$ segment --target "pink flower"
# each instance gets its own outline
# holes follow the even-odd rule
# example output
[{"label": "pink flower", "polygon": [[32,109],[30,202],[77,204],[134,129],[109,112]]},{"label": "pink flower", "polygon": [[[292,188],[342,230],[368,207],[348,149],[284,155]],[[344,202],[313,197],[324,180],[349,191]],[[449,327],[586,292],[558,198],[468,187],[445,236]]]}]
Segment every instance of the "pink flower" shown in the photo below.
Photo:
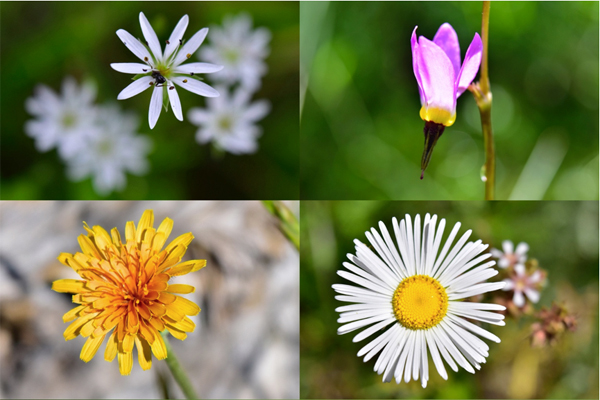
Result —
[{"label": "pink flower", "polygon": [[422,175],[429,162],[433,148],[446,127],[452,125],[456,118],[456,99],[464,92],[474,79],[480,67],[483,45],[480,37],[477,32],[466,53],[464,61],[461,66],[460,48],[457,35],[450,24],[444,23],[438,30],[432,42],[421,35],[417,42],[416,27],[413,31],[411,39],[412,54],[414,74],[417,80],[422,107],[420,111],[421,118],[426,122],[424,131],[425,135],[425,147],[422,160]]},{"label": "pink flower", "polygon": [[514,273],[511,277],[504,280],[506,284],[503,289],[505,291],[514,291],[513,302],[519,309],[525,305],[525,294],[532,303],[537,303],[541,295],[537,289],[541,284],[543,279],[543,274],[538,270],[534,271],[531,275],[527,274],[525,266],[521,264],[516,264],[514,268]]}]

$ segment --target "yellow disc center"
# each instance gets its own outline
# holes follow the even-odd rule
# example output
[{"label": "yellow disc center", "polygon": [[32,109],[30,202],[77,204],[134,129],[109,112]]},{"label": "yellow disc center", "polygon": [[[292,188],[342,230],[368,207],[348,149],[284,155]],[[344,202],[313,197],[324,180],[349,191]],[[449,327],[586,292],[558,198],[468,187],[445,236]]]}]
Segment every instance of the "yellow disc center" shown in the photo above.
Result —
[{"label": "yellow disc center", "polygon": [[428,329],[438,324],[446,314],[448,306],[448,297],[445,290],[437,280],[431,277],[423,275],[416,275],[405,279],[400,283],[394,293],[392,302],[394,314],[398,321],[405,327],[413,330]]}]

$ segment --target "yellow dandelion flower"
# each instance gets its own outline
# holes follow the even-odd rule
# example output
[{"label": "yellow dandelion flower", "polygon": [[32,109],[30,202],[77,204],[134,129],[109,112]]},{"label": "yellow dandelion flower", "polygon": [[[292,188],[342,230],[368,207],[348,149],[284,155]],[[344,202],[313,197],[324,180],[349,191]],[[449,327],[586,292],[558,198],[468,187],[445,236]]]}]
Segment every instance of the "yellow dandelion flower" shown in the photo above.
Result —
[{"label": "yellow dandelion flower", "polygon": [[133,220],[126,223],[124,244],[117,229],[113,228],[110,235],[100,225],[90,228],[84,221],[84,227],[88,234],[77,237],[82,251],[75,254],[61,253],[57,260],[76,271],[84,280],[64,279],[53,282],[52,289],[64,293],[74,293],[73,302],[79,305],[62,316],[65,323],[74,320],[64,333],[65,340],[70,340],[80,335],[88,338],[83,347],[80,356],[85,363],[92,359],[106,336],[113,329],[105,349],[105,359],[110,362],[118,355],[119,368],[122,375],[129,375],[133,365],[133,346],[137,346],[138,360],[143,370],[151,369],[152,352],[158,360],[167,358],[167,351],[160,332],[166,329],[177,339],[184,340],[196,327],[189,317],[198,314],[201,310],[195,303],[175,294],[185,294],[194,292],[195,288],[191,285],[167,283],[171,277],[183,275],[204,268],[207,260],[193,260],[179,263],[194,236],[189,232],[178,237],[162,250],[173,227],[173,221],[166,217],[157,230],[153,228],[154,216],[152,210],[145,210],[136,228]]}]

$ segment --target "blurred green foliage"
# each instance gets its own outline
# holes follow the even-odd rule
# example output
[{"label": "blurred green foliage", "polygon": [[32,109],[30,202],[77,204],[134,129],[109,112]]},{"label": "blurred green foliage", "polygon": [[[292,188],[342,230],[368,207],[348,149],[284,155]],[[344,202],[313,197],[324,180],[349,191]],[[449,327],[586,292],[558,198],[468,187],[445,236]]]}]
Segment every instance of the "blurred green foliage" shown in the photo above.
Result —
[{"label": "blurred green foliage", "polygon": [[[598,202],[407,202],[350,201],[330,202],[302,201],[301,206],[301,266],[300,270],[301,306],[301,398],[598,398]],[[536,258],[541,268],[548,270],[548,280],[536,309],[556,302],[565,305],[578,321],[577,331],[566,333],[557,345],[541,349],[532,349],[528,341],[533,318],[508,319],[505,327],[484,325],[503,340],[500,344],[490,343],[490,356],[474,376],[461,369],[457,374],[448,368],[449,380],[444,382],[430,361],[430,380],[427,389],[421,389],[420,382],[384,383],[373,370],[375,358],[365,363],[355,355],[374,336],[359,343],[353,343],[352,338],[358,331],[340,336],[336,333],[338,327],[336,307],[346,304],[335,300],[331,284],[348,282],[335,274],[346,260],[345,254],[355,253],[353,239],[368,243],[364,233],[382,220],[391,230],[391,217],[403,218],[406,213],[411,215],[431,213],[446,219],[445,240],[456,222],[462,222],[459,236],[469,229],[473,230],[471,240],[481,239],[492,247],[500,248],[504,239],[530,244],[529,258]]]},{"label": "blurred green foliage", "polygon": [[[23,127],[29,117],[24,108],[25,100],[32,95],[35,85],[42,82],[58,92],[64,76],[72,75],[80,82],[84,79],[92,79],[98,86],[97,103],[117,102],[117,95],[130,81],[130,77],[109,68],[111,62],[135,62],[136,58],[120,41],[115,33],[120,27],[141,38],[138,14],[143,11],[155,29],[162,44],[184,13],[191,17],[186,34],[187,39],[201,28],[221,24],[224,16],[244,11],[252,15],[255,27],[264,26],[272,31],[271,53],[267,60],[269,71],[263,79],[263,86],[253,99],[268,99],[273,107],[271,113],[258,124],[264,127],[257,154],[239,156],[226,154],[221,157],[211,154],[211,146],[201,146],[195,140],[196,127],[188,121],[178,122],[170,112],[163,113],[155,129],[150,131],[147,120],[150,91],[119,103],[120,109],[136,111],[141,122],[138,132],[146,134],[154,141],[153,151],[149,158],[151,169],[147,175],[140,177],[129,175],[127,188],[122,193],[113,193],[109,199],[259,199],[298,198],[299,163],[298,156],[298,123],[299,3],[292,2],[2,2],[0,19],[2,56],[1,107],[2,118],[1,175],[2,199],[97,199],[90,178],[74,184],[65,177],[65,167],[55,150],[45,153],[36,152],[33,139],[25,135]],[[205,98],[180,89],[184,118],[191,107],[204,107]]]},{"label": "blurred green foliage", "polygon": [[[303,2],[300,7],[301,43],[301,196],[312,199],[440,199],[483,199],[484,186],[479,177],[484,156],[479,113],[472,95],[467,91],[458,99],[456,123],[447,129],[438,142],[423,181],[419,181],[424,122],[419,118],[420,101],[411,59],[410,36],[415,26],[419,26],[417,34],[432,39],[441,23],[448,22],[457,30],[463,58],[474,33],[481,31],[481,2]],[[497,199],[598,199],[599,19],[598,2],[493,2],[491,6],[489,44],[489,69],[493,99],[492,117],[497,159]]]}]

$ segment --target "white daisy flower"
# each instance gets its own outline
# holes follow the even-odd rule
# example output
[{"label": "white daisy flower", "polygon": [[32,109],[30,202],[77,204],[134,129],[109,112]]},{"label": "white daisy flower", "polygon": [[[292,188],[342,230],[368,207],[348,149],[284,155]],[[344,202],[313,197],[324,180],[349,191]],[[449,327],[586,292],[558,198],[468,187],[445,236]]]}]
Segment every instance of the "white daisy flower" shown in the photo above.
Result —
[{"label": "white daisy flower", "polygon": [[78,153],[85,145],[86,139],[93,134],[96,111],[94,104],[96,93],[95,87],[89,82],[79,86],[73,77],[66,77],[62,84],[62,93],[58,94],[45,85],[37,85],[34,96],[27,99],[25,105],[26,110],[37,119],[27,121],[25,125],[26,134],[35,139],[35,145],[38,151],[45,152],[57,147],[59,155],[66,160]]},{"label": "white daisy flower", "polygon": [[516,306],[520,308],[526,304],[524,294],[527,296],[532,303],[537,303],[540,297],[540,293],[537,289],[541,283],[543,278],[542,273],[538,270],[534,271],[531,275],[527,274],[525,266],[522,264],[516,264],[514,268],[514,273],[511,277],[504,280],[506,286],[502,289],[505,291],[514,291],[513,302]]},{"label": "white daisy flower", "polygon": [[235,154],[254,153],[258,148],[257,139],[262,133],[261,127],[254,124],[265,117],[270,111],[269,101],[261,100],[250,103],[251,92],[242,87],[238,87],[231,96],[225,87],[217,87],[221,95],[220,97],[207,99],[207,109],[191,108],[188,114],[188,120],[199,127],[196,134],[196,140],[201,144],[212,141],[214,146],[219,149]]},{"label": "white daisy flower", "polygon": [[494,261],[484,262],[491,254],[481,254],[488,246],[479,241],[466,243],[472,231],[467,231],[452,248],[452,244],[461,224],[456,224],[440,252],[445,220],[441,220],[436,230],[437,217],[426,214],[422,233],[420,215],[415,216],[414,227],[409,214],[399,224],[395,217],[392,221],[396,240],[395,244],[384,223],[379,223],[380,232],[373,228],[366,235],[373,249],[355,239],[356,255],[348,254],[349,261],[343,264],[349,271],[337,271],[339,275],[354,285],[336,284],[332,286],[337,293],[336,300],[352,303],[335,309],[340,313],[338,335],[367,327],[354,337],[353,342],[359,342],[376,333],[377,337],[364,346],[357,355],[367,361],[380,353],[373,369],[387,382],[394,377],[399,384],[403,377],[406,382],[419,379],[425,388],[429,378],[428,351],[438,372],[444,379],[448,378],[443,359],[454,371],[458,371],[457,364],[473,374],[487,359],[489,346],[474,334],[495,342],[501,342],[498,337],[468,320],[475,320],[497,325],[504,325],[504,315],[492,312],[506,309],[501,305],[461,301],[469,297],[500,289],[504,286],[504,282],[486,283],[487,279],[499,273],[492,268]]},{"label": "white daisy flower", "polygon": [[215,80],[230,85],[238,82],[249,90],[254,91],[260,87],[260,81],[267,71],[267,66],[264,60],[270,53],[269,44],[271,37],[270,31],[263,27],[252,30],[253,23],[252,18],[247,14],[241,14],[235,17],[231,16],[224,17],[223,28],[214,27],[211,36],[211,43],[200,50],[200,57],[210,62],[224,65],[226,69],[210,77]]},{"label": "white daisy flower", "polygon": [[140,122],[134,114],[121,113],[116,105],[102,107],[98,113],[97,123],[98,129],[95,135],[90,138],[84,150],[77,153],[68,163],[68,176],[74,180],[80,180],[92,175],[94,190],[101,195],[107,195],[114,190],[122,190],[126,185],[126,172],[138,175],[144,174],[148,169],[147,155],[151,149],[152,143],[148,137],[135,134]]},{"label": "white daisy flower", "polygon": [[498,259],[498,267],[504,268],[513,267],[520,264],[524,266],[527,259],[527,254],[529,247],[527,243],[523,242],[519,243],[515,252],[513,242],[509,240],[506,240],[502,242],[503,251],[494,248],[490,250],[491,254]]},{"label": "white daisy flower", "polygon": [[130,74],[144,75],[119,92],[118,99],[122,100],[135,96],[152,86],[154,87],[149,110],[149,125],[152,130],[160,115],[163,101],[167,104],[167,96],[177,120],[183,121],[181,104],[175,84],[193,93],[207,97],[218,97],[219,93],[212,87],[197,79],[197,74],[206,73],[212,73],[222,70],[222,66],[206,63],[198,62],[181,65],[189,59],[203,42],[208,32],[208,28],[201,29],[188,41],[184,43],[183,38],[189,20],[188,15],[184,15],[177,24],[170,37],[163,52],[155,32],[143,13],[141,11],[139,17],[141,28],[147,47],[125,30],[119,29],[116,33],[126,46],[133,53],[145,63],[112,63],[111,67],[117,71]]}]

